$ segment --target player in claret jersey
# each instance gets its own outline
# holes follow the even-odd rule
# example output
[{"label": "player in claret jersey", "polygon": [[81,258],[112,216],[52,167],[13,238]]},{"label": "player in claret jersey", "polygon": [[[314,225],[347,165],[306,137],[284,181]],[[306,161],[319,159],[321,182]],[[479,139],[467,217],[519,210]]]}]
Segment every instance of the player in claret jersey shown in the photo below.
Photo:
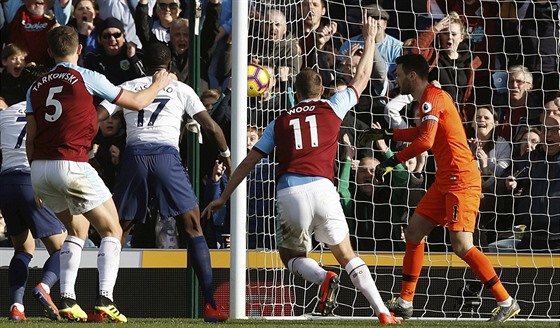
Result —
[{"label": "player in claret jersey", "polygon": [[376,167],[375,174],[377,180],[381,180],[394,166],[431,149],[438,167],[435,181],[430,187],[418,205],[405,231],[406,251],[403,261],[402,286],[399,298],[394,298],[387,303],[389,310],[406,319],[411,317],[413,313],[412,303],[418,278],[422,268],[424,253],[424,240],[436,225],[447,226],[454,252],[469,265],[476,275],[492,293],[498,302],[498,307],[494,310],[490,321],[502,322],[518,314],[520,310],[518,303],[511,297],[502,284],[489,260],[473,243],[473,235],[481,196],[481,178],[477,164],[469,148],[458,110],[450,96],[444,91],[428,82],[429,65],[421,55],[409,54],[397,58],[397,81],[403,94],[410,94],[419,101],[420,126],[406,129],[371,129],[363,133],[360,138],[361,143],[383,138],[411,142],[409,146]]},{"label": "player in claret jersey", "polygon": [[111,84],[103,75],[77,66],[78,58],[82,48],[78,41],[78,36],[73,28],[68,26],[59,26],[48,32],[49,53],[57,64],[53,69],[35,82],[27,92],[27,133],[26,148],[31,170],[31,179],[34,193],[47,204],[67,228],[68,234],[60,252],[60,286],[62,299],[59,308],[60,315],[71,320],[87,321],[87,315],[76,302],[75,284],[83,248],[90,222],[102,237],[99,249],[98,264],[99,276],[99,293],[94,310],[113,321],[126,322],[127,318],[118,311],[113,302],[113,291],[119,268],[122,230],[119,224],[118,217],[110,192],[94,169],[88,163],[92,141],[97,131],[97,112],[93,97],[106,99],[124,107],[139,110],[152,103],[159,90],[167,86],[174,78],[165,70],[155,74],[152,84],[140,92],[131,92]]},{"label": "player in claret jersey", "polygon": [[295,87],[298,104],[284,112],[266,127],[263,137],[252,149],[234,172],[220,198],[210,203],[202,215],[207,215],[223,206],[233,191],[259,161],[276,149],[276,156],[279,166],[277,181],[278,188],[277,244],[282,261],[291,272],[310,282],[320,285],[318,310],[324,315],[330,314],[334,308],[336,293],[339,287],[339,279],[337,273],[325,271],[314,260],[306,257],[312,246],[311,233],[315,233],[316,240],[327,244],[340,265],[345,268],[355,286],[366,297],[382,324],[399,324],[399,320],[392,316],[382,300],[365,262],[355,255],[349,240],[348,228],[337,190],[334,185],[334,165],[337,149],[340,126],[344,116],[357,102],[369,79],[372,70],[377,22],[364,11],[363,16],[363,34],[365,38],[365,48],[354,77],[347,90],[337,93],[329,100],[320,99],[323,92],[321,76],[313,69],[304,69],[296,76]]}]

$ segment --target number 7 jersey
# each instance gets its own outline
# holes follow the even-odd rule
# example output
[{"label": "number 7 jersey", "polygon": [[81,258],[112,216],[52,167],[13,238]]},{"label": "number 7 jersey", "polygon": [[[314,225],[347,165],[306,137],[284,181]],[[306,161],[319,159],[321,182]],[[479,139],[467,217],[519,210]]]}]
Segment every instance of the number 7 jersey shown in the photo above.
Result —
[{"label": "number 7 jersey", "polygon": [[30,170],[25,148],[26,122],[25,113],[25,102],[19,102],[3,110],[0,110],[0,145],[2,152],[2,158],[1,173],[6,173],[16,171],[29,173]]}]

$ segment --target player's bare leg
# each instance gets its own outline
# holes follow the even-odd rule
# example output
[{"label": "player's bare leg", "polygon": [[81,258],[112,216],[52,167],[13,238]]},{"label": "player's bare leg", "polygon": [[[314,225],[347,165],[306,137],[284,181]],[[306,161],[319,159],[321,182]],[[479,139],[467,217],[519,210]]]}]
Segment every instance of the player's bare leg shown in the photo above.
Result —
[{"label": "player's bare leg", "polygon": [[335,307],[336,303],[336,298],[339,287],[339,277],[335,272],[327,271],[320,267],[316,261],[307,257],[307,253],[302,251],[294,250],[283,247],[278,247],[280,257],[289,271],[309,282],[319,285],[318,300],[317,308],[318,312],[325,316],[331,314]]},{"label": "player's bare leg", "polygon": [[124,246],[135,224],[134,225],[134,221],[131,221],[121,220],[120,223],[122,229],[122,233],[121,244],[122,245]]},{"label": "player's bare leg", "polygon": [[393,316],[383,302],[369,269],[366,264],[361,258],[356,256],[353,250],[349,238],[348,233],[339,245],[328,245],[337,260],[345,269],[354,285],[367,299],[377,315],[381,324],[401,324],[400,320],[394,317]]}]

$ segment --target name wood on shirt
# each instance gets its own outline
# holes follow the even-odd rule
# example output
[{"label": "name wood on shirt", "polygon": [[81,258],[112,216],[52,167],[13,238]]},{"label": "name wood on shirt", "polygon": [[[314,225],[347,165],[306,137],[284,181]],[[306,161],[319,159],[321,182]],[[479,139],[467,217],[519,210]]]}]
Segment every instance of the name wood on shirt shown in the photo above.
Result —
[{"label": "name wood on shirt", "polygon": [[287,111],[288,114],[290,115],[298,113],[306,112],[310,112],[315,110],[315,106],[309,106],[305,105],[307,106],[300,106],[294,107]]}]

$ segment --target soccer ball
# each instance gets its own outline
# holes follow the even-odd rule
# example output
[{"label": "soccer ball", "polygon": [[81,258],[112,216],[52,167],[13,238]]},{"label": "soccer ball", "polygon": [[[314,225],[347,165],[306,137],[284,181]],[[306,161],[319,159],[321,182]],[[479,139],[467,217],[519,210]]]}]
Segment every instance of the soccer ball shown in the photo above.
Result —
[{"label": "soccer ball", "polygon": [[266,69],[259,65],[253,64],[248,64],[247,77],[247,92],[249,97],[256,97],[261,95],[268,89],[270,77]]}]

